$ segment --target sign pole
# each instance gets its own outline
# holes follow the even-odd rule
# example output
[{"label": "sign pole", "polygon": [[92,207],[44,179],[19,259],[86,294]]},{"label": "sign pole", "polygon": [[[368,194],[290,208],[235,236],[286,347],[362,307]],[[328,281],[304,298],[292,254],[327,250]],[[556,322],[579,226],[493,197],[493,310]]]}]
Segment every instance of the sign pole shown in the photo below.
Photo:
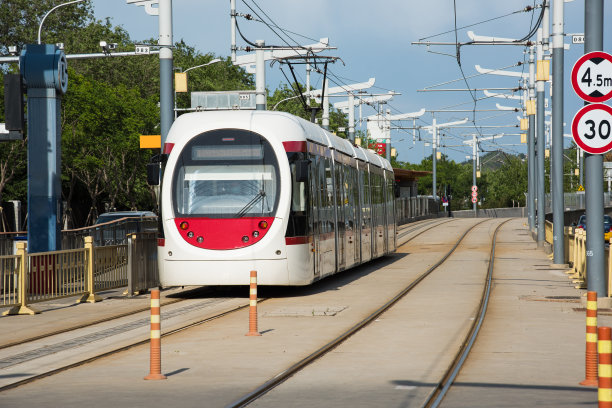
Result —
[{"label": "sign pole", "polygon": [[553,79],[551,94],[552,101],[551,146],[551,160],[553,168],[551,172],[552,194],[553,226],[553,263],[558,264],[565,264],[564,229],[564,199],[563,176],[564,165],[563,150],[563,114],[564,96],[563,81],[558,79],[563,78],[564,66],[564,45],[563,41],[564,35],[563,31],[564,17],[564,0],[554,0],[553,7],[552,63]]},{"label": "sign pole", "polygon": [[[604,242],[603,209],[603,156],[599,154],[593,154],[585,153],[585,160],[586,184],[585,190],[586,200],[587,229],[586,246],[587,274],[587,291],[596,291],[599,297],[607,297],[606,287]],[[585,0],[585,54],[594,51],[603,51],[603,21],[604,9],[603,0]]]},{"label": "sign pole", "polygon": [[[540,248],[544,246],[545,238],[545,161],[546,141],[544,129],[545,104],[544,101],[545,97],[544,86],[545,81],[543,75],[537,78],[536,89],[536,115],[537,129],[536,133],[537,163],[536,167],[537,191],[537,246]],[[542,28],[539,28],[537,34],[537,47],[536,51],[537,65],[544,64],[542,40]]]}]

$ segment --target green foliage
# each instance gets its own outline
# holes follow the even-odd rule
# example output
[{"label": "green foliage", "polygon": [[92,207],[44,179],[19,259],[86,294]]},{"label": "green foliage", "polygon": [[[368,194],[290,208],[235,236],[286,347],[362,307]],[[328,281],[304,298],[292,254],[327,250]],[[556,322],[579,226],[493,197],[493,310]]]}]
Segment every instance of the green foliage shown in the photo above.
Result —
[{"label": "green foliage", "polygon": [[[0,53],[4,54],[8,53],[8,46],[16,46],[20,49],[25,44],[37,43],[39,23],[47,12],[60,3],[55,0],[5,0],[0,2]],[[87,1],[62,7],[50,14],[44,22],[41,38],[43,43],[65,42],[62,40],[71,33],[76,32],[93,17],[91,1]]]},{"label": "green foliage", "polygon": [[490,182],[486,191],[487,203],[487,208],[494,208],[518,206],[525,206],[525,192],[527,192],[527,161],[515,156],[506,155],[506,159],[501,166],[497,170],[488,172],[487,177]]},{"label": "green foliage", "polygon": [[63,174],[68,183],[67,196],[71,197],[73,193],[70,189],[78,182],[85,186],[92,203],[85,223],[93,222],[97,215],[99,198],[104,196],[110,208],[121,207],[137,208],[139,203],[146,203],[148,208],[153,208],[154,202],[143,200],[142,182],[145,178],[145,167],[150,157],[150,151],[139,149],[139,135],[153,133],[157,126],[158,116],[156,99],[152,97],[143,99],[137,89],[130,89],[121,84],[113,86],[70,71],[71,84],[63,104],[62,156]]},{"label": "green foliage", "polygon": [[[145,56],[119,57],[69,60],[69,78],[68,91],[62,101],[62,193],[67,205],[69,225],[77,227],[93,222],[97,214],[107,208],[128,209],[154,209],[156,205],[151,189],[146,183],[146,165],[153,151],[139,149],[140,134],[159,134],[159,59],[157,55]],[[64,42],[66,54],[100,53],[99,40],[118,44],[116,51],[134,51],[134,42],[123,28],[113,26],[109,20],[97,21],[92,18],[90,1],[74,6],[66,6],[55,11],[45,20],[42,39],[45,43]],[[38,20],[58,2],[49,0],[14,0],[9,3],[0,1],[0,53],[7,53],[7,45],[22,45],[36,42]],[[2,143],[0,151],[0,199],[27,199],[26,142]],[[226,59],[221,62],[189,72],[190,90],[210,91],[253,88],[253,77]],[[177,43],[174,52],[175,65],[184,69],[208,62],[213,58],[213,54],[201,54],[182,41]],[[16,64],[3,64],[3,72],[16,71]],[[185,95],[179,95],[179,103],[190,104]],[[0,105],[3,109],[3,89],[0,88]],[[0,122],[3,121],[4,109],[0,113]],[[155,44],[153,39],[141,43]]]}]

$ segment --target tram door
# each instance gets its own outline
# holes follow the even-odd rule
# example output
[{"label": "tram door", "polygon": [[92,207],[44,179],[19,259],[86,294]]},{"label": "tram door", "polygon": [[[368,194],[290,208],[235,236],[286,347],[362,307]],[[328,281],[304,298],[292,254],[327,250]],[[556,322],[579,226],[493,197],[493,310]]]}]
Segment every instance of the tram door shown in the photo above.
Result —
[{"label": "tram door", "polygon": [[320,202],[321,201],[320,194],[320,182],[318,169],[320,157],[313,155],[309,158],[313,161],[309,167],[310,191],[310,206],[313,226],[312,230],[313,238],[312,246],[313,244],[314,255],[313,259],[314,273],[315,278],[321,277],[321,268],[319,260],[321,227]]}]

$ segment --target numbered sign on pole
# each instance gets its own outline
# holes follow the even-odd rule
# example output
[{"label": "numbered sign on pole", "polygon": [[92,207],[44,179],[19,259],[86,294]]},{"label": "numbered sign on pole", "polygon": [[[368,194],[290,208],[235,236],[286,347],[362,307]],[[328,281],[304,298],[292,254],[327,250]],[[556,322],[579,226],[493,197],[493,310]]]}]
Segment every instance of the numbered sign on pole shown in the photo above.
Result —
[{"label": "numbered sign on pole", "polygon": [[612,97],[612,55],[604,52],[597,51],[588,53],[583,56],[577,61],[573,67],[571,75],[571,80],[573,88],[579,97],[588,102],[596,103],[605,102]]},{"label": "numbered sign on pole", "polygon": [[612,108],[604,104],[592,104],[584,107],[578,111],[572,122],[572,136],[577,145],[587,153],[596,154],[601,154],[612,150]]}]

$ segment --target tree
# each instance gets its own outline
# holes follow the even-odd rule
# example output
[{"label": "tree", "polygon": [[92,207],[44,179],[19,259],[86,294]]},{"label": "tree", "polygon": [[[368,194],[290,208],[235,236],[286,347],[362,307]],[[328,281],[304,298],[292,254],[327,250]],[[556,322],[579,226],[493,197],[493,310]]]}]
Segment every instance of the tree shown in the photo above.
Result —
[{"label": "tree", "polygon": [[488,208],[511,207],[518,204],[523,207],[526,201],[524,192],[527,192],[527,161],[518,157],[510,155],[505,155],[506,159],[498,170],[486,173],[490,181],[487,191],[488,201]]},{"label": "tree", "polygon": [[[71,73],[72,83],[65,99],[63,114],[62,162],[63,171],[69,181],[67,197],[72,198],[75,182],[80,182],[86,189],[91,203],[85,223],[92,223],[98,215],[99,200],[104,194],[111,208],[117,207],[120,199],[127,199],[133,206],[138,200],[135,195],[136,181],[137,177],[144,178],[144,169],[151,153],[139,150],[139,134],[151,134],[157,126],[158,116],[156,101],[153,97],[144,100],[137,89],[129,89],[122,85],[112,86],[75,73]],[[69,198],[69,206],[74,205]]]}]

